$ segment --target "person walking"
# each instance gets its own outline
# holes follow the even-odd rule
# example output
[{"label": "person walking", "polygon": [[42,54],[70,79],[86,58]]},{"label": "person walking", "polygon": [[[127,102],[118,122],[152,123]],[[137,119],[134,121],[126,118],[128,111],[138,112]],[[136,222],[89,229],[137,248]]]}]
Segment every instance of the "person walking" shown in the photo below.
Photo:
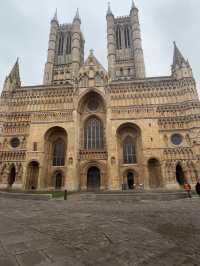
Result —
[{"label": "person walking", "polygon": [[186,182],[185,184],[184,182],[184,189],[187,193],[189,198],[192,198],[191,191],[191,185],[190,184]]},{"label": "person walking", "polygon": [[196,191],[196,192],[200,197],[200,181],[199,179],[195,187]]}]

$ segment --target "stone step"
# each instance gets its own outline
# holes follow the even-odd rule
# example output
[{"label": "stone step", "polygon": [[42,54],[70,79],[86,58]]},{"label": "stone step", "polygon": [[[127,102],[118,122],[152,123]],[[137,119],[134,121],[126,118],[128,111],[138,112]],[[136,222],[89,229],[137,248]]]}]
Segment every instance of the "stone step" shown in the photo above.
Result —
[{"label": "stone step", "polygon": [[8,192],[4,192],[0,191],[0,199],[1,197],[4,198],[12,198],[16,199],[33,200],[40,200],[47,201],[51,199],[52,199],[52,195],[50,194],[39,194],[23,193]]},{"label": "stone step", "polygon": [[151,200],[160,200],[167,201],[179,199],[183,199],[188,197],[186,193],[184,192],[163,192],[165,193],[159,192],[150,192],[126,193],[128,192],[122,193],[86,193],[88,192],[79,194],[79,200],[82,201],[86,200],[93,201],[124,201],[122,202],[131,201]]}]

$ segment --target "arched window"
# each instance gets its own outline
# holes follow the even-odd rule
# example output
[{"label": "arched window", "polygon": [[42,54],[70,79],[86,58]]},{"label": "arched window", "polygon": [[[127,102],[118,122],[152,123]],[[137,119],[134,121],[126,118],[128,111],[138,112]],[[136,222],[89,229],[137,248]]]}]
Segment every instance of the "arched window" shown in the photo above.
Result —
[{"label": "arched window", "polygon": [[116,32],[116,46],[118,50],[122,48],[122,42],[121,35],[121,31],[120,27],[117,27]]},{"label": "arched window", "polygon": [[93,117],[94,118],[89,119],[86,124],[84,130],[84,148],[88,150],[103,149],[104,145],[103,134],[103,126],[101,121],[97,118]]},{"label": "arched window", "polygon": [[59,38],[58,54],[58,55],[62,55],[63,53],[64,38],[64,36],[63,32],[61,32]]},{"label": "arched window", "polygon": [[62,139],[58,139],[53,145],[53,166],[64,166],[65,164],[65,144],[63,140]]},{"label": "arched window", "polygon": [[130,48],[130,33],[129,28],[127,25],[124,30],[125,45],[125,48]]},{"label": "arched window", "polygon": [[123,147],[123,154],[124,164],[133,164],[137,163],[136,152],[135,143],[134,145],[134,140],[129,136],[124,140]]},{"label": "arched window", "polygon": [[66,54],[71,54],[71,34],[69,33],[67,34],[66,45]]}]

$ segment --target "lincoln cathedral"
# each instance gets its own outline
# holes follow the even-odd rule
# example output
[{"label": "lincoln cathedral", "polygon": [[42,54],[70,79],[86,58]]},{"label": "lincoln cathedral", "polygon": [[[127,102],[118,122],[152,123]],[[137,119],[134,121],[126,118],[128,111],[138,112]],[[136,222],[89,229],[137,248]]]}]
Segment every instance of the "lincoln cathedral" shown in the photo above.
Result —
[{"label": "lincoln cathedral", "polygon": [[106,17],[107,23],[107,48],[108,70],[104,68],[91,50],[88,58],[84,58],[84,48],[85,42],[81,27],[81,20],[78,10],[72,23],[60,24],[57,17],[57,12],[51,21],[47,59],[44,69],[44,75],[43,84],[29,87],[21,85],[18,60],[5,80],[0,101],[0,189],[39,190],[57,190],[66,189],[70,191],[94,191],[98,190],[111,191],[131,190],[136,191],[140,189],[149,190],[173,190],[181,188],[185,181],[193,185],[200,174],[200,103],[198,97],[196,85],[190,64],[184,57],[175,43],[170,76],[154,77],[146,77],[138,11],[133,1],[129,16],[115,17],[109,5]]}]

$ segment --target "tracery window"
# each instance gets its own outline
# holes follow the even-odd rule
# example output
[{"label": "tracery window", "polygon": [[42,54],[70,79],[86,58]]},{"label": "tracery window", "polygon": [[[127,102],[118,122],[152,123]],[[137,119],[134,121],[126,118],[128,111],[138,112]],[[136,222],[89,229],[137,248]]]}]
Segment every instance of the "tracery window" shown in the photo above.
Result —
[{"label": "tracery window", "polygon": [[61,32],[59,38],[58,54],[58,55],[62,55],[63,53],[64,40],[64,36],[63,32]]},{"label": "tracery window", "polygon": [[124,164],[133,164],[137,163],[136,150],[135,144],[133,138],[132,139],[129,135],[124,141],[123,146],[123,158]]},{"label": "tracery window", "polygon": [[62,139],[58,139],[53,145],[53,166],[64,166],[65,164],[65,144],[63,140]]},{"label": "tracery window", "polygon": [[71,34],[69,33],[67,34],[66,43],[66,54],[71,54]]},{"label": "tracery window", "polygon": [[84,148],[88,150],[103,149],[104,145],[104,139],[103,134],[104,136],[103,130],[104,132],[102,123],[98,118],[92,117],[94,118],[90,118],[87,122],[84,129]]},{"label": "tracery window", "polygon": [[121,31],[120,27],[118,26],[116,30],[116,46],[118,50],[122,48],[122,44]]},{"label": "tracery window", "polygon": [[130,33],[129,28],[127,25],[124,30],[125,45],[125,48],[130,48]]}]

